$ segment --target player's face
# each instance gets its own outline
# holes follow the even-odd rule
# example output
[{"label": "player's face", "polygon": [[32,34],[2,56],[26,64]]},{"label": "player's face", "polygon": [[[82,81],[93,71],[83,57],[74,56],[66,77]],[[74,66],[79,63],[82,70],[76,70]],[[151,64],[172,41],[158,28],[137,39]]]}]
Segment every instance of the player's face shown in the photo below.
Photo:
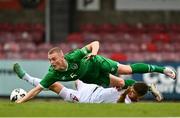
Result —
[{"label": "player's face", "polygon": [[65,62],[64,56],[61,55],[61,54],[54,52],[56,53],[49,54],[48,57],[49,60],[51,65],[52,65],[55,70],[62,70],[66,69],[66,65],[65,67],[66,63],[66,60]]}]

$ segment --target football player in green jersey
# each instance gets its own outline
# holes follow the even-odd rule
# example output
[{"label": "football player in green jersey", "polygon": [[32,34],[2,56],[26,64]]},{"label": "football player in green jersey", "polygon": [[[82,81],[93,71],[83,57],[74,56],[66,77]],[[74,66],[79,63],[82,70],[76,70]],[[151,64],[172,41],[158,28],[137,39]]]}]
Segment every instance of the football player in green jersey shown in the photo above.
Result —
[{"label": "football player in green jersey", "polygon": [[71,52],[64,55],[61,49],[57,47],[50,49],[48,53],[48,58],[51,65],[49,69],[49,71],[44,78],[40,83],[40,84],[30,91],[27,95],[21,102],[23,102],[35,96],[41,91],[45,88],[49,88],[51,85],[57,81],[70,81],[79,79],[84,82],[87,83],[92,83],[105,87],[114,86],[119,87],[124,86],[128,86],[131,84],[131,80],[120,81],[115,75],[118,74],[123,74],[142,73],[157,72],[162,73],[174,79],[176,78],[176,74],[174,70],[170,68],[157,66],[156,65],[152,65],[141,63],[137,63],[129,65],[125,65],[99,55],[97,55],[99,48],[99,41],[95,41],[91,43],[80,49],[77,49]]},{"label": "football player in green jersey", "polygon": [[[108,88],[104,88],[95,84],[86,84],[79,80],[75,80],[77,81],[73,82],[75,85],[75,90],[67,88],[60,83],[58,82],[56,82],[48,88],[51,90],[61,97],[64,101],[74,102],[85,103],[114,103],[123,102],[127,103],[136,102],[140,100],[149,90],[156,98],[156,100],[161,101],[163,97],[162,96],[160,92],[159,92],[154,84],[147,85],[147,84],[140,82],[135,82],[134,80],[134,83],[126,89],[122,89],[113,87]],[[26,72],[22,78],[19,78],[29,83],[35,87],[38,86],[41,80],[42,79],[37,78],[32,76],[27,73]],[[18,103],[22,100],[18,100],[16,102]],[[20,74],[16,72],[18,71],[15,71],[18,76]],[[21,68],[19,64],[20,69],[22,70],[22,66]],[[56,90],[56,91],[53,90],[57,89]],[[17,63],[16,66],[17,68]]]}]

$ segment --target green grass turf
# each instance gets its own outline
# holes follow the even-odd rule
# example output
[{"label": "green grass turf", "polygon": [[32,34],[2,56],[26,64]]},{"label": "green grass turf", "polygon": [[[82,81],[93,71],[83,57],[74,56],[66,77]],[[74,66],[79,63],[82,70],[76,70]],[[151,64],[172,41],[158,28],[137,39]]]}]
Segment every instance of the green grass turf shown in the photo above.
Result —
[{"label": "green grass turf", "polygon": [[170,102],[158,103],[146,102],[142,102],[131,104],[85,104],[67,103],[62,101],[52,100],[38,100],[29,102],[22,104],[18,104],[12,103],[7,100],[0,100],[0,117],[4,116],[8,116],[10,117],[14,116],[19,117],[21,116],[26,117],[31,117],[35,116],[40,117],[49,117],[47,116],[55,117],[62,116],[66,117],[70,116],[77,117],[84,116],[91,117],[95,116],[98,117],[102,116],[103,117],[111,117],[109,116],[123,117],[127,116],[132,117],[140,117],[138,116],[144,117],[148,116],[151,117],[155,117],[162,116],[160,117],[180,116],[180,102]]}]

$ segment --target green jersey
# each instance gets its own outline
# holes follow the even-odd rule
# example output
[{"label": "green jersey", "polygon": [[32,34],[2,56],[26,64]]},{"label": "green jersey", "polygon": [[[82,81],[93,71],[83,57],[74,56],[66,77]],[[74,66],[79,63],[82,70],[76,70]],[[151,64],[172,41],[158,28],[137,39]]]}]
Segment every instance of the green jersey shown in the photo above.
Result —
[{"label": "green jersey", "polygon": [[117,62],[114,61],[106,58],[99,55],[97,55],[88,60],[85,58],[87,54],[91,53],[90,52],[87,48],[83,48],[81,49],[77,49],[65,55],[65,58],[68,64],[68,67],[66,71],[62,71],[54,70],[52,66],[50,66],[49,70],[45,77],[44,78],[40,83],[40,84],[43,88],[47,88],[55,82],[58,81],[71,81],[79,79],[86,83],[92,83],[100,85],[104,87],[108,87],[110,82],[109,77],[109,73],[115,74],[117,71]]}]

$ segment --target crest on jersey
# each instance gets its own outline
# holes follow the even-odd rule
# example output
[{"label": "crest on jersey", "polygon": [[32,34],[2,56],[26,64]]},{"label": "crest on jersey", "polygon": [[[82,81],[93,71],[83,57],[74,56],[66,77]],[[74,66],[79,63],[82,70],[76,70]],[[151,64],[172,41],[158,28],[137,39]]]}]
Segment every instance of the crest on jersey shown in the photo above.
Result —
[{"label": "crest on jersey", "polygon": [[73,63],[71,68],[74,69],[72,70],[78,69],[78,65],[75,63]]}]

